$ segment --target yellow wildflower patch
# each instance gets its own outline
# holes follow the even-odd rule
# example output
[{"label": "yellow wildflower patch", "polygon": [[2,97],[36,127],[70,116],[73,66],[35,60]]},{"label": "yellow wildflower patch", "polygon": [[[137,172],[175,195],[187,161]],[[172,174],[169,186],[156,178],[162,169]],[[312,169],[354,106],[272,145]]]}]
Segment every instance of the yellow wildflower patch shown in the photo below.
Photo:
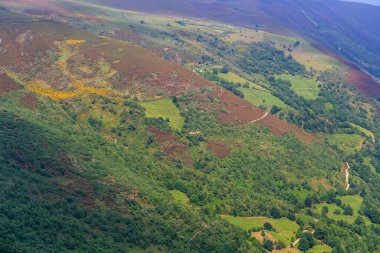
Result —
[{"label": "yellow wildflower patch", "polygon": [[66,44],[68,45],[72,45],[76,46],[74,45],[79,45],[84,43],[87,41],[85,40],[66,40]]}]

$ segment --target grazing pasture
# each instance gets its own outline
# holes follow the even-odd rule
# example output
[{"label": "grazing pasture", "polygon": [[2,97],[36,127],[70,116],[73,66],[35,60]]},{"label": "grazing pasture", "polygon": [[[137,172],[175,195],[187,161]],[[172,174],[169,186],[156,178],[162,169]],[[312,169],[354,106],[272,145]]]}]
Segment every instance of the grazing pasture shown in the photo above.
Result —
[{"label": "grazing pasture", "polygon": [[319,244],[321,245],[317,245],[307,251],[307,253],[328,253],[332,252],[332,248],[329,246],[325,244]]},{"label": "grazing pasture", "polygon": [[289,108],[290,107],[283,102],[283,101],[278,98],[274,96],[269,92],[262,90],[253,89],[249,88],[240,88],[244,95],[244,98],[252,104],[256,106],[258,106],[271,107],[275,105],[283,109]]},{"label": "grazing pasture", "polygon": [[181,131],[183,127],[184,123],[184,120],[175,104],[169,99],[162,99],[160,100],[150,101],[146,102],[142,102],[141,105],[145,108],[146,112],[146,116],[149,118],[158,118],[169,119],[169,124],[174,130]]},{"label": "grazing pasture", "polygon": [[261,86],[249,81],[246,79],[232,72],[227,72],[229,73],[218,73],[218,77],[222,78],[230,82],[243,84],[248,83],[250,88],[252,88],[263,91],[266,91],[266,89],[262,87]]},{"label": "grazing pasture", "polygon": [[354,150],[360,150],[361,148],[362,143],[364,139],[363,137],[357,134],[333,134],[331,135],[325,135],[327,142],[331,145],[335,145],[337,146],[345,152],[348,153],[352,153],[356,151]]},{"label": "grazing pasture", "polygon": [[286,75],[278,75],[277,77],[283,80],[288,80],[291,84],[291,89],[298,95],[306,99],[314,99],[318,98],[318,95],[320,91],[319,83],[314,80],[311,79],[298,76]]},{"label": "grazing pasture", "polygon": [[[342,201],[343,206],[346,205],[350,205],[353,210],[353,215],[344,215],[344,209],[338,205],[334,204],[321,203],[316,205],[315,208],[317,212],[321,213],[322,211],[323,205],[327,207],[329,211],[327,214],[328,217],[335,220],[343,220],[347,222],[353,224],[356,219],[359,215],[359,211],[361,207],[363,202],[363,198],[359,195],[349,195],[347,196],[341,196],[337,197]],[[367,224],[371,223],[367,217],[363,216],[362,216]],[[340,214],[336,213],[334,213],[335,210],[339,210]]]},{"label": "grazing pasture", "polygon": [[352,127],[356,128],[357,129],[361,132],[365,134],[366,136],[370,137],[373,142],[375,142],[375,136],[372,132],[367,129],[352,123],[350,123]]},{"label": "grazing pasture", "polygon": [[295,239],[297,229],[298,231],[299,226],[297,223],[286,218],[275,219],[271,218],[263,217],[237,217],[225,215],[221,217],[226,220],[232,224],[240,228],[245,230],[249,230],[255,228],[259,228],[263,227],[264,223],[268,222],[275,228],[276,232],[270,231],[265,230],[265,232],[270,234],[277,240],[283,241],[286,245],[290,245],[292,236]]}]

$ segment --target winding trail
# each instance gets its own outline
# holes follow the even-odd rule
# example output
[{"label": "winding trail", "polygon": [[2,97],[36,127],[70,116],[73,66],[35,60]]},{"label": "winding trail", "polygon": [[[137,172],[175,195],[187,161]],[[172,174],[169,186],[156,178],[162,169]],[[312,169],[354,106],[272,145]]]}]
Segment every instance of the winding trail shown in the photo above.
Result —
[{"label": "winding trail", "polygon": [[346,168],[345,172],[346,182],[346,191],[348,191],[350,187],[349,180],[349,171],[350,167],[347,161],[346,163]]},{"label": "winding trail", "polygon": [[262,120],[267,117],[269,113],[268,112],[264,112],[266,113],[261,117],[255,120],[251,121],[250,122],[250,123],[254,123],[259,121]]}]

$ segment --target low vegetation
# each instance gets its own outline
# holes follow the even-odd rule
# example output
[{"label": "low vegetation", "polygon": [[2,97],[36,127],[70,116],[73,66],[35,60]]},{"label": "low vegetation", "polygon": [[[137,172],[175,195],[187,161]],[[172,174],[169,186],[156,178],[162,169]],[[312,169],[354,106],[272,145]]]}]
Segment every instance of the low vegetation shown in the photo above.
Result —
[{"label": "low vegetation", "polygon": [[163,99],[159,100],[145,102],[142,102],[141,105],[145,108],[146,112],[146,116],[149,118],[163,118],[164,120],[168,119],[169,123],[169,124],[173,129],[177,131],[181,131],[183,127],[184,123],[184,119],[183,118],[180,114],[180,112],[171,99]]},{"label": "low vegetation", "polygon": [[289,81],[291,84],[291,88],[297,95],[302,97],[306,99],[314,99],[318,98],[320,90],[319,85],[317,82],[309,78],[300,77],[300,76],[283,75],[279,75],[278,78]]}]

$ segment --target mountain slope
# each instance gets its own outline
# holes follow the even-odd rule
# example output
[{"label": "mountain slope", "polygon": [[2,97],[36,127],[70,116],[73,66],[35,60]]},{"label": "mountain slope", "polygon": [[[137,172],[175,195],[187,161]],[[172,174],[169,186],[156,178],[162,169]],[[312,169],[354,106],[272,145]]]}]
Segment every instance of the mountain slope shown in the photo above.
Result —
[{"label": "mountain slope", "polygon": [[[97,16],[79,12],[70,0],[70,8],[57,11],[54,4],[46,10],[37,10],[22,6],[20,11],[30,15],[15,14],[2,9],[0,13],[0,66],[0,160],[1,186],[0,223],[5,229],[1,231],[0,251],[19,252],[53,251],[104,252],[261,252],[271,243],[262,241],[262,235],[278,249],[291,246],[297,238],[303,241],[315,230],[311,243],[318,247],[339,252],[378,252],[380,214],[378,189],[380,177],[377,171],[379,122],[367,100],[341,82],[333,61],[332,70],[310,71],[281,49],[285,45],[264,41],[244,43],[240,41],[225,42],[234,29],[229,27],[222,37],[214,36],[224,24],[212,24],[208,32],[198,31],[204,24],[186,29],[190,22],[176,19],[156,24],[150,20],[161,20],[161,16],[141,19],[138,15],[135,23],[128,23],[129,14],[121,19],[114,11]],[[189,46],[188,54],[195,53],[186,62],[197,59],[188,69],[163,59],[150,51],[150,45],[157,45],[153,50],[161,49],[160,39],[171,43],[173,53],[182,46],[182,41],[197,46],[198,52]],[[145,48],[126,40],[115,31],[132,33]],[[297,50],[297,39],[280,38],[286,41],[286,50]],[[259,110],[243,93],[258,95]],[[317,90],[312,99],[301,96],[310,89]],[[284,107],[277,108],[270,103],[275,97]],[[310,87],[298,86],[306,79]],[[73,27],[67,23],[74,23],[83,29]],[[265,109],[260,103],[271,104]],[[347,191],[346,174],[350,186]]]},{"label": "mountain slope", "polygon": [[92,1],[99,4],[121,8],[156,13],[164,13],[217,20],[237,25],[253,27],[262,25],[266,30],[288,34],[296,33],[311,39],[327,47],[332,51],[349,59],[359,66],[367,70],[374,76],[380,77],[380,71],[378,67],[380,62],[378,55],[380,55],[379,43],[380,29],[376,24],[380,22],[380,7],[333,0],[325,1],[303,1],[297,0],[275,1],[246,1],[242,0],[236,1],[183,1],[180,5],[169,1],[142,1],[138,2],[113,0],[114,1]]}]

